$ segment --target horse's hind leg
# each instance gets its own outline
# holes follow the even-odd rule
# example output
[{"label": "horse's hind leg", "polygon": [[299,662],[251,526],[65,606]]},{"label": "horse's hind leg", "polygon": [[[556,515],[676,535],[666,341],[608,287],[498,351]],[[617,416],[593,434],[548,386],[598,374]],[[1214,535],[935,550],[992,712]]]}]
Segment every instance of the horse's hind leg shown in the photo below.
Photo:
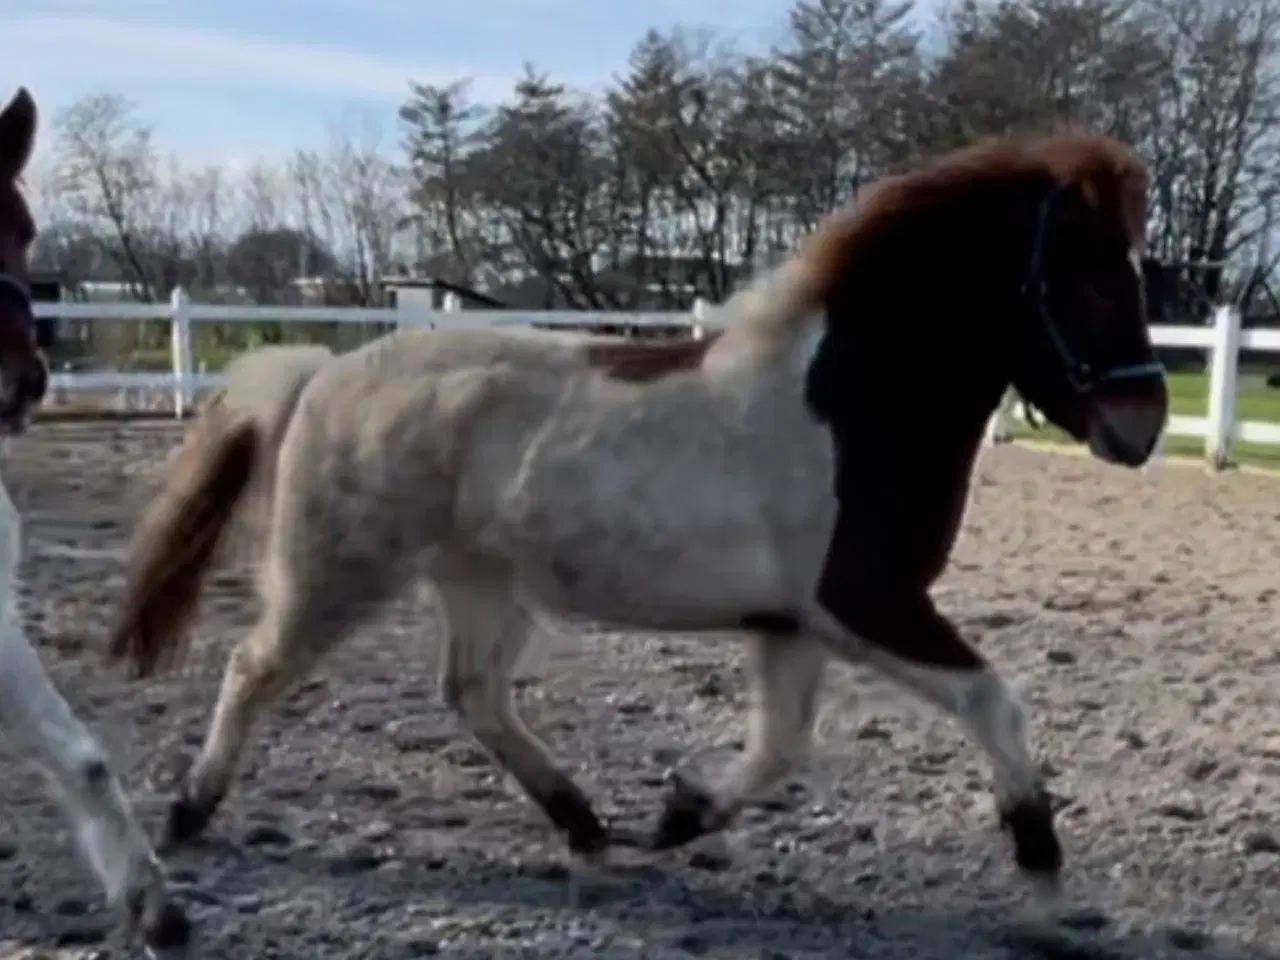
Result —
[{"label": "horse's hind leg", "polygon": [[708,787],[677,775],[656,831],[649,843],[653,849],[671,849],[726,827],[741,807],[749,800],[772,786],[789,772],[810,746],[815,714],[828,653],[815,635],[785,631],[752,634],[748,648],[748,674],[751,687],[745,751]]},{"label": "horse's hind leg", "polygon": [[599,853],[608,845],[608,831],[596,815],[585,792],[557,766],[542,743],[515,715],[511,700],[511,677],[532,630],[528,615],[515,598],[513,575],[506,568],[479,561],[465,564],[454,562],[433,572],[446,633],[441,668],[441,684],[446,704],[460,715],[478,741],[508,773],[512,775],[566,837],[572,852],[587,855]]},{"label": "horse's hind leg", "polygon": [[100,744],[52,684],[17,620],[15,611],[9,611],[0,631],[0,724],[17,738],[50,776],[63,809],[72,822],[76,840],[103,887],[108,903],[128,911],[130,925],[152,946],[163,948],[181,946],[189,936],[190,926],[181,909],[171,902],[163,873],[150,844],[138,826],[123,791]]},{"label": "horse's hind leg", "polygon": [[202,831],[223,801],[254,728],[264,711],[270,707],[402,583],[400,574],[377,563],[335,558],[313,542],[291,552],[286,565],[273,553],[268,560],[276,565],[263,583],[264,605],[257,623],[235,648],[226,667],[217,703],[201,749],[170,809],[165,835],[167,843],[182,843]]}]

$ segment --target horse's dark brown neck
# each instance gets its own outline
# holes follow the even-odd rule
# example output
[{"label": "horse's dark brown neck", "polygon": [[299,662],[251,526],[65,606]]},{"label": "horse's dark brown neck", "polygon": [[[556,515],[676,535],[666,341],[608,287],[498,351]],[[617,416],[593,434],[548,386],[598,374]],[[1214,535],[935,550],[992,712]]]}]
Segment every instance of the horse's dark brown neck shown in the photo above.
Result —
[{"label": "horse's dark brown neck", "polygon": [[[868,407],[887,429],[920,431],[950,447],[962,448],[979,436],[1011,381],[1020,325],[1026,324],[1022,288],[1027,279],[1035,220],[1035,198],[1039,183],[994,186],[960,195],[952,202],[903,215],[903,223],[849,269],[846,284],[827,304],[827,332],[817,363],[827,351],[828,385],[848,395],[845,404]],[[902,443],[915,443],[904,431]],[[815,377],[809,385],[818,394]]]},{"label": "horse's dark brown neck", "polygon": [[836,452],[835,493],[839,502],[839,533],[832,542],[831,569],[883,563],[896,589],[924,591],[943,570],[960,527],[974,464],[989,419],[1011,380],[1013,343],[1025,266],[1016,238],[1025,232],[1007,218],[984,231],[981,213],[997,214],[1001,205],[979,201],[904,216],[903,224],[850,268],[847,283],[828,303],[827,330],[807,374],[806,401],[831,432]]}]

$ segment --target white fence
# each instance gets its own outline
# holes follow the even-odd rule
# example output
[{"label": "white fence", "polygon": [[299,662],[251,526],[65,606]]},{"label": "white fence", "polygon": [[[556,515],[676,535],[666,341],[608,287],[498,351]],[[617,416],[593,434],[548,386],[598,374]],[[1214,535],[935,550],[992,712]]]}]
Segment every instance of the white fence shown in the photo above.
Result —
[{"label": "white fence", "polygon": [[53,371],[50,384],[51,391],[134,390],[171,391],[175,416],[182,417],[190,410],[195,390],[222,385],[223,376],[196,368],[191,327],[197,322],[236,323],[343,323],[453,329],[537,324],[549,327],[611,326],[652,327],[687,327],[693,336],[702,336],[701,316],[706,306],[699,300],[692,312],[657,312],[635,313],[572,311],[464,310],[457,295],[447,295],[442,311],[413,306],[398,308],[251,306],[194,303],[181,288],[175,288],[168,304],[44,302],[34,304],[36,318],[59,318],[68,320],[115,321],[161,320],[171,323],[171,367],[169,371],[134,373],[114,371],[82,372]]},{"label": "white fence", "polygon": [[[547,326],[687,326],[692,336],[702,336],[704,304],[699,302],[692,313],[666,312],[635,313],[563,311],[461,310],[457,296],[447,296],[444,311],[408,306],[400,309],[221,305],[192,303],[181,288],[175,290],[168,304],[104,303],[36,303],[36,316],[83,320],[168,320],[171,324],[172,367],[165,373],[125,373],[110,371],[87,373],[54,372],[50,389],[67,393],[89,390],[130,389],[172,391],[174,413],[181,417],[190,409],[195,389],[220,385],[222,376],[195,369],[191,328],[197,322],[238,323],[331,322],[394,325],[398,327],[481,327],[537,324]],[[1203,438],[1205,458],[1214,469],[1229,464],[1232,440],[1280,446],[1280,423],[1235,420],[1240,349],[1280,352],[1280,329],[1242,330],[1240,312],[1224,305],[1215,311],[1212,325],[1201,327],[1152,327],[1153,340],[1160,346],[1201,348],[1209,352],[1209,386],[1206,416],[1172,416],[1166,435]],[[988,440],[997,443],[1010,437],[1017,408],[1010,394],[993,417],[988,429]]]}]

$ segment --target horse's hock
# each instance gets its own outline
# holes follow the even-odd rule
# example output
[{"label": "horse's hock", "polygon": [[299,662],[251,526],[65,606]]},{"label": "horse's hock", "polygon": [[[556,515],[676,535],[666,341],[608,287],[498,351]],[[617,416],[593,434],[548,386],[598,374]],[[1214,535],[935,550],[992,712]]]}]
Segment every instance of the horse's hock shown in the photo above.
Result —
[{"label": "horse's hock", "polygon": [[[193,904],[209,956],[423,957],[436,950],[458,956],[718,957],[858,955],[974,958],[1006,955],[1026,932],[1011,905],[1023,897],[994,824],[986,767],[965,737],[889,684],[841,667],[830,671],[813,779],[795,781],[734,829],[729,864],[702,850],[629,873],[584,875],[573,904],[561,868],[562,840],[459,731],[435,692],[431,620],[410,596],[380,626],[355,638],[276,712],[205,847],[174,854],[168,865]],[[1066,923],[1043,922],[1034,935],[1089,941],[1119,957],[1149,957],[1179,950],[1201,957],[1271,958],[1280,893],[1280,597],[1280,479],[1173,467],[1133,474],[1077,457],[1006,445],[983,454],[961,544],[939,591],[940,602],[1022,688],[1032,705],[1035,735],[1061,803],[1071,905]],[[250,623],[255,605],[236,578],[215,579],[187,669],[143,688],[103,670],[99,648],[122,584],[124,546],[181,429],[177,424],[43,424],[8,449],[6,479],[27,522],[26,606],[53,679],[102,735],[154,831],[175,775],[203,729],[230,642]],[[740,737],[738,649],[715,640],[602,634],[589,644],[549,642],[520,694],[524,711],[616,817],[647,822],[660,809],[665,766],[700,762]],[[6,756],[0,800],[0,930],[20,949],[95,942],[111,925],[35,775]]]}]

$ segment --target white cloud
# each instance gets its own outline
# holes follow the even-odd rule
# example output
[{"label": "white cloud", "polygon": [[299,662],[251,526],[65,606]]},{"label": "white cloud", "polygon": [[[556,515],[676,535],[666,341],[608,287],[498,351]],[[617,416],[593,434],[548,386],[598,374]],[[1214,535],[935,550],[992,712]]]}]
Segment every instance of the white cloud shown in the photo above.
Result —
[{"label": "white cloud", "polygon": [[[16,76],[30,77],[34,87],[45,77],[49,85],[65,89],[73,78],[93,81],[98,89],[123,80],[206,85],[223,89],[273,89],[382,100],[403,99],[410,78],[431,82],[468,75],[466,65],[433,58],[414,61],[377,57],[340,49],[287,43],[239,34],[167,25],[148,25],[81,15],[35,15],[5,22],[5,67]],[[511,77],[478,76],[473,87],[478,97],[503,96],[509,89]]]}]

